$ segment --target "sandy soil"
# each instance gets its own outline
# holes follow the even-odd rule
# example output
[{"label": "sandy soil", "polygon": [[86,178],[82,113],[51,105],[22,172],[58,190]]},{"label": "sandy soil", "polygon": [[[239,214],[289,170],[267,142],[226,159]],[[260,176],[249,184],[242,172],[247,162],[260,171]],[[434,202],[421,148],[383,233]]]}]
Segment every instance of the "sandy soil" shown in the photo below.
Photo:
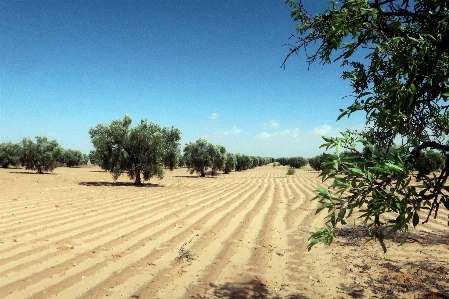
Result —
[{"label": "sandy soil", "polygon": [[41,175],[20,169],[0,169],[0,298],[270,298],[449,298],[449,236],[446,225],[447,213],[419,230],[415,230],[404,246],[399,246],[395,239],[387,240],[389,252],[385,255],[378,244],[364,242],[362,227],[352,224],[339,232],[339,238],[329,247],[318,245],[310,252],[305,251],[310,232],[323,223],[322,216],[315,216],[314,190],[322,184],[315,171],[298,171],[292,176],[286,176],[286,167],[263,166],[248,171],[210,178],[199,178],[182,169],[167,173],[163,181],[150,181],[154,184],[136,188],[124,175],[115,185],[110,175],[96,168],[56,168],[54,173]]}]

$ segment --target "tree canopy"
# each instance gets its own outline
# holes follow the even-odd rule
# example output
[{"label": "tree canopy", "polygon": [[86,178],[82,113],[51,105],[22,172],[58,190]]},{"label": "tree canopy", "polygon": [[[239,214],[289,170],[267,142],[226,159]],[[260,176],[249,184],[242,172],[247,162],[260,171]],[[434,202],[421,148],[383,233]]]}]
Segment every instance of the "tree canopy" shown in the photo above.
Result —
[{"label": "tree canopy", "polygon": [[103,169],[111,172],[115,181],[122,173],[126,171],[129,177],[135,180],[134,185],[142,185],[142,178],[148,180],[155,175],[162,180],[164,172],[163,169],[165,166],[171,169],[175,168],[178,160],[177,155],[179,152],[179,143],[181,132],[175,128],[163,128],[156,124],[143,120],[135,127],[131,128],[132,118],[126,114],[123,120],[119,119],[113,120],[110,125],[103,124],[99,124],[95,127],[90,129],[89,132],[95,150],[90,155],[91,159]]},{"label": "tree canopy", "polygon": [[[335,154],[325,156],[324,167],[321,174],[324,180],[331,179],[333,183],[329,189],[320,189],[316,198],[322,203],[318,210],[328,209],[328,224],[311,236],[309,248],[318,242],[331,243],[335,235],[335,228],[338,223],[345,224],[345,220],[355,210],[362,210],[362,218],[368,225],[370,235],[379,241],[385,250],[384,237],[398,231],[408,231],[409,226],[427,222],[432,214],[436,217],[440,205],[449,209],[448,188],[445,184],[449,173],[448,160],[438,176],[424,175],[421,186],[410,184],[416,177],[417,161],[423,150],[431,148],[443,151],[449,150],[446,144],[449,128],[448,101],[449,95],[449,2],[444,0],[344,0],[339,3],[331,2],[325,11],[312,15],[303,4],[294,0],[286,0],[292,7],[292,17],[299,24],[283,66],[292,54],[297,54],[304,49],[308,64],[318,61],[325,64],[339,62],[342,67],[342,78],[349,81],[352,90],[353,104],[342,110],[339,118],[361,111],[367,115],[366,128],[363,132],[347,131],[335,138],[325,137],[324,148],[335,149]],[[371,145],[387,149],[382,154],[369,150]],[[398,139],[402,145],[394,150],[390,150]],[[343,155],[343,148],[358,155]],[[361,144],[367,150],[357,151]],[[427,215],[422,219],[421,209]]]},{"label": "tree canopy", "polygon": [[36,138],[36,142],[26,138],[23,139],[21,144],[20,159],[21,165],[25,167],[26,169],[37,170],[38,173],[52,171],[59,166],[59,161],[61,157],[62,153],[62,149],[56,140],[49,140],[45,137],[37,136]]},{"label": "tree canopy", "polygon": [[13,167],[20,165],[20,158],[21,148],[19,144],[15,143],[8,142],[6,143],[1,143],[0,146],[0,167],[5,168],[9,166],[15,166]]},{"label": "tree canopy", "polygon": [[81,151],[77,150],[67,149],[62,151],[61,160],[61,162],[65,164],[67,167],[71,167],[79,165],[84,159],[84,157]]},{"label": "tree canopy", "polygon": [[[205,177],[207,168],[211,168],[213,170],[224,169],[224,159],[226,152],[225,148],[223,147],[218,148],[218,147],[210,143],[204,139],[198,139],[197,141],[186,144],[184,148],[184,154],[185,164],[191,174],[195,172],[201,175],[201,177]],[[225,152],[222,153],[220,149]]]}]

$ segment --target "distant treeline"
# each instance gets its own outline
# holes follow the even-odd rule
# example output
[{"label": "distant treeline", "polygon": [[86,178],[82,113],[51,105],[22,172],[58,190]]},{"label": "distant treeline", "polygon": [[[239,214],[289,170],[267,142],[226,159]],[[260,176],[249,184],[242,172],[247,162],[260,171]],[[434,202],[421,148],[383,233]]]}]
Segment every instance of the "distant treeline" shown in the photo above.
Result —
[{"label": "distant treeline", "polygon": [[88,156],[77,150],[63,149],[56,140],[49,140],[45,137],[38,136],[35,141],[25,138],[19,143],[0,143],[0,167],[22,167],[42,173],[53,170],[57,167],[64,165],[70,167],[82,164],[92,163],[111,173],[115,181],[123,173],[127,173],[137,186],[142,184],[142,180],[148,180],[154,176],[162,178],[164,174],[164,169],[172,169],[180,167],[186,167],[190,173],[197,173],[201,176],[205,176],[208,170],[215,176],[219,170],[226,174],[232,171],[242,171],[271,163],[275,160],[270,157],[250,156],[243,154],[228,153],[224,146],[211,144],[203,138],[185,145],[182,153],[179,141],[182,132],[178,129],[173,127],[162,127],[156,124],[143,120],[136,127],[131,127],[132,119],[127,115],[122,119],[117,119],[108,124],[99,124],[88,131],[94,148]]},{"label": "distant treeline", "polygon": [[[416,159],[414,163],[414,167],[418,173],[418,178],[436,171],[443,169],[445,165],[445,156],[439,151],[430,150],[426,150],[421,152],[421,156]],[[389,148],[385,148],[377,146],[369,146],[371,147],[366,147],[359,153],[346,151],[341,153],[341,157],[351,157],[355,160],[364,156],[367,157],[375,155],[379,157],[386,157],[387,151],[394,153],[398,151],[398,148],[395,146]],[[323,153],[312,158],[308,159],[310,165],[313,169],[317,171],[321,171],[327,167],[332,167],[332,165],[326,163],[326,157],[331,158],[332,154]],[[329,159],[327,160],[331,161],[334,159]]]},{"label": "distant treeline", "polygon": [[295,168],[300,168],[306,166],[308,163],[308,159],[298,156],[296,157],[287,157],[289,158],[283,157],[275,159],[276,162],[283,166],[289,166]]},{"label": "distant treeline", "polygon": [[28,169],[36,170],[39,174],[45,171],[51,171],[55,168],[64,165],[70,167],[76,166],[82,164],[87,164],[89,158],[79,150],[65,149],[60,146],[56,140],[49,140],[45,137],[37,136],[35,141],[25,138],[21,142],[17,143],[8,142],[4,143],[0,143],[0,165],[2,168],[13,167],[24,167]]},{"label": "distant treeline", "polygon": [[208,142],[204,139],[199,139],[195,142],[187,143],[184,149],[184,155],[180,157],[179,167],[187,167],[191,173],[197,173],[204,178],[206,169],[211,169],[213,175],[218,171],[222,171],[226,174],[232,171],[242,171],[264,165],[271,163],[275,159],[268,157],[250,156],[243,154],[235,154],[226,152],[226,147],[219,145],[214,145]]}]

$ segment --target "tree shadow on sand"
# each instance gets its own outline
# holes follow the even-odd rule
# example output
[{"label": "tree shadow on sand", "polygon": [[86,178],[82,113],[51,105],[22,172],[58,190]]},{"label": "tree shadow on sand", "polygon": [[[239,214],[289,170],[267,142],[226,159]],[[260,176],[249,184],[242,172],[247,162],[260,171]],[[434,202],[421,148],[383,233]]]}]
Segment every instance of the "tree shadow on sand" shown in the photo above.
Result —
[{"label": "tree shadow on sand", "polygon": [[44,173],[32,172],[18,171],[16,172],[12,171],[8,173],[17,174],[27,174],[44,175],[57,175],[56,173],[50,172],[42,172]]},{"label": "tree shadow on sand", "polygon": [[[374,242],[371,238],[367,236],[368,230],[367,225],[363,225],[349,226],[349,225],[338,229],[336,233],[340,242],[340,246],[359,246],[367,242],[371,242],[376,245],[380,245],[378,243]],[[414,230],[409,232],[409,234],[407,238],[406,243],[414,243],[416,242],[424,246],[431,245],[442,245],[449,244],[449,232],[444,231],[432,232]],[[400,244],[406,236],[406,232],[396,232],[390,235],[385,235],[384,239],[391,242],[395,243]]]},{"label": "tree shadow on sand", "polygon": [[360,285],[354,284],[355,285],[350,285],[340,284],[340,286],[338,288],[339,292],[342,293],[346,294],[348,297],[348,298],[359,299],[366,298],[366,296],[364,294],[364,287]]},{"label": "tree shadow on sand", "polygon": [[214,298],[227,299],[295,299],[312,299],[300,294],[290,294],[286,296],[281,296],[277,294],[274,289],[270,291],[264,283],[257,279],[254,279],[247,282],[239,283],[228,283],[217,285],[210,283],[210,287],[214,290],[203,296],[199,295],[193,295],[192,298],[199,299],[210,299]]},{"label": "tree shadow on sand", "polygon": [[172,177],[181,178],[186,178],[197,179],[212,178],[217,178],[217,176],[210,176],[208,175],[204,177],[198,176],[187,176],[189,175],[183,176],[181,176],[177,175],[179,176],[174,176]]},{"label": "tree shadow on sand", "polygon": [[[359,273],[358,278],[349,284],[341,284],[339,288],[341,292],[346,294],[350,298],[364,298],[364,291],[368,290],[384,299],[402,298],[405,296],[408,298],[449,299],[449,263],[446,259],[440,260],[431,260],[426,258],[418,260],[404,260],[389,258],[385,256],[369,256],[370,264],[362,262],[359,264],[355,263],[351,263],[351,267],[356,269]],[[425,255],[426,250],[426,246],[439,245],[445,245],[449,244],[449,233],[445,232],[433,232],[417,231],[410,234],[405,243],[419,243],[422,247],[422,251]],[[339,245],[357,248],[368,240],[366,236],[366,226],[345,227],[337,231]],[[406,234],[402,233],[397,233],[386,238],[386,242],[399,244]],[[348,253],[347,260],[352,261],[351,253]],[[373,242],[372,242],[373,246],[381,246]],[[362,252],[358,251],[359,256]]]},{"label": "tree shadow on sand", "polygon": [[79,182],[79,185],[84,186],[94,186],[99,187],[97,186],[124,187],[122,186],[129,187],[140,187],[144,188],[155,187],[162,187],[161,185],[157,184],[145,183],[141,185],[134,185],[134,183],[130,182]]},{"label": "tree shadow on sand", "polygon": [[[354,281],[354,284],[340,284],[339,289],[340,293],[346,294],[348,298],[355,298],[353,299],[366,298],[363,290],[369,290],[380,298],[387,299],[412,298],[443,299],[449,299],[449,280],[448,276],[449,270],[449,264],[445,261],[439,261],[433,262],[427,261],[407,262],[388,259],[379,259],[378,264],[374,270],[378,275],[364,279],[359,275],[359,281]],[[362,265],[352,265],[359,268]]]}]

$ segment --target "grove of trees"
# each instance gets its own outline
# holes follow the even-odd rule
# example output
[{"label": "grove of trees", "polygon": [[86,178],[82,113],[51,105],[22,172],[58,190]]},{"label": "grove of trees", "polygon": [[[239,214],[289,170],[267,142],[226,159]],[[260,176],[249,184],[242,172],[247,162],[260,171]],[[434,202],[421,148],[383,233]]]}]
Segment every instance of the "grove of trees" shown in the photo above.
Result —
[{"label": "grove of trees", "polygon": [[211,169],[213,175],[218,171],[222,171],[227,174],[234,170],[237,171],[242,171],[271,163],[273,159],[272,158],[253,156],[249,156],[242,154],[234,154],[226,152],[226,148],[224,146],[211,144],[206,139],[198,139],[197,141],[186,144],[184,151],[183,161],[191,174],[197,172],[201,177],[205,177],[207,169]]},{"label": "grove of trees", "polygon": [[35,143],[32,139],[25,138],[19,143],[6,142],[0,144],[0,165],[2,168],[13,167],[18,167],[22,166],[30,170],[35,170],[40,173],[52,171],[57,167],[64,165],[71,167],[87,163],[88,157],[78,150],[64,149],[60,146],[56,140],[49,140],[45,137],[37,136]]},{"label": "grove of trees", "polygon": [[[354,101],[348,108],[342,109],[339,119],[357,112],[366,113],[366,129],[361,132],[347,130],[338,137],[324,137],[324,149],[334,149],[336,153],[325,155],[321,172],[322,180],[332,180],[331,187],[318,189],[317,198],[321,204],[318,211],[327,209],[326,226],[317,230],[310,238],[309,249],[318,242],[330,244],[335,236],[335,228],[356,211],[364,210],[360,217],[368,225],[368,234],[379,241],[385,251],[384,237],[399,231],[408,232],[409,227],[427,223],[431,216],[436,217],[441,206],[449,209],[449,189],[446,183],[449,173],[449,162],[445,164],[436,176],[417,171],[424,151],[433,148],[445,154],[449,147],[446,142],[449,129],[449,115],[447,101],[449,97],[449,2],[444,0],[344,0],[331,4],[322,12],[312,15],[303,4],[294,0],[286,0],[292,8],[291,16],[297,23],[297,34],[294,38],[283,66],[292,55],[303,52],[309,65],[317,61],[324,64],[339,62],[342,67],[342,78],[349,81]],[[373,147],[384,148],[385,152],[366,150],[360,149]],[[419,172],[420,186],[413,185]],[[393,146],[396,140],[400,140],[400,146]],[[343,152],[348,151],[357,155],[348,155]],[[427,215],[422,219],[421,210]]]},{"label": "grove of trees", "polygon": [[306,166],[308,163],[308,159],[301,157],[297,156],[299,157],[290,157],[286,158],[286,157],[277,158],[276,161],[277,162],[281,165],[284,166],[289,166],[293,168],[300,168]]}]

